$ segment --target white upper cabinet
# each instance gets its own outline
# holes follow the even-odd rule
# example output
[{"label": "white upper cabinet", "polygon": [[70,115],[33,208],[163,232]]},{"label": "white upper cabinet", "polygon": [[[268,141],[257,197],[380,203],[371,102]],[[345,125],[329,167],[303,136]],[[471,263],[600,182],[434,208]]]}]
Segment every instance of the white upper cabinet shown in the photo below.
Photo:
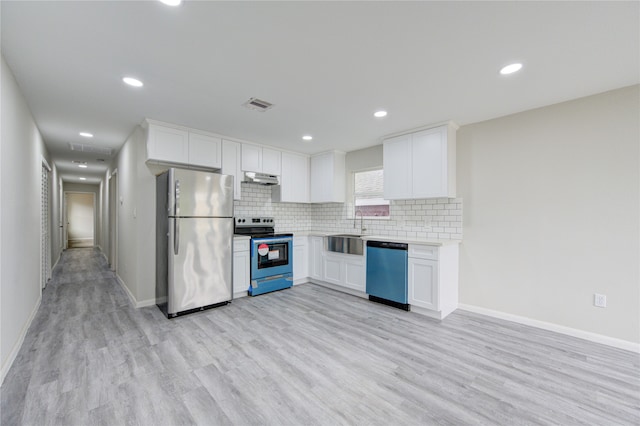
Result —
[{"label": "white upper cabinet", "polygon": [[192,165],[220,169],[222,166],[222,140],[223,139],[207,135],[189,132],[189,142],[188,146],[189,156],[189,164]]},{"label": "white upper cabinet", "polygon": [[310,190],[310,199],[311,203],[339,202],[345,202],[346,183],[345,166],[345,152],[331,151],[324,153],[315,155],[311,157]]},{"label": "white upper cabinet", "polygon": [[264,147],[262,150],[262,172],[267,174],[274,175],[281,175],[281,151],[271,149]]},{"label": "white upper cabinet", "polygon": [[255,145],[247,144],[242,144],[242,171],[258,172],[273,175],[281,175],[281,152],[279,151]]},{"label": "white upper cabinet", "polygon": [[147,143],[147,160],[173,163],[188,164],[189,156],[189,140],[188,131],[174,128],[161,126],[153,124],[149,124]]},{"label": "white upper cabinet", "polygon": [[272,200],[278,202],[309,203],[309,158],[304,155],[282,152],[282,160],[280,180],[280,185],[272,187]]},{"label": "white upper cabinet", "polygon": [[222,174],[230,175],[234,176],[234,200],[241,200],[241,183],[243,179],[241,165],[241,144],[233,141],[223,140],[222,143],[222,165],[221,169]]},{"label": "white upper cabinet", "polygon": [[148,121],[147,146],[147,161],[153,161],[161,163],[179,164],[217,169],[221,169],[221,139],[213,136],[183,128],[167,126]]},{"label": "white upper cabinet", "polygon": [[454,198],[456,194],[455,164],[456,160],[456,133],[457,127],[453,122],[444,125],[394,137],[385,140],[383,146],[384,180],[384,198],[389,200],[396,199],[434,198],[445,197]]}]

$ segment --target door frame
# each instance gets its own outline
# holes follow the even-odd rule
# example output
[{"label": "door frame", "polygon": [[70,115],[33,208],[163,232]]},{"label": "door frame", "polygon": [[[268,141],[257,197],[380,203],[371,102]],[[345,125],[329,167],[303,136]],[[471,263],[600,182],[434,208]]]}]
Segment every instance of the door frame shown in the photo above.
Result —
[{"label": "door frame", "polygon": [[108,209],[107,213],[108,219],[108,240],[109,248],[108,259],[111,270],[117,273],[118,243],[118,208],[117,210],[119,196],[118,192],[117,169],[114,169],[109,175],[107,179],[107,201]]},{"label": "door frame", "polygon": [[[41,291],[45,288],[48,281],[52,277],[51,264],[51,243],[52,239],[51,232],[51,200],[52,190],[51,179],[52,169],[47,160],[43,156],[41,157],[42,163],[41,171],[42,169],[41,181],[44,177],[44,173],[47,173],[47,202],[46,209],[47,219],[45,223],[42,216],[41,219],[41,241],[40,254],[41,252],[40,265],[41,275],[40,280],[41,286],[40,284]],[[41,216],[44,212],[44,206],[43,204],[44,194],[41,193]],[[46,233],[48,237],[43,240],[43,235]],[[42,229],[44,225],[46,229]],[[41,184],[41,191],[42,189],[42,182]],[[43,270],[45,276],[43,276]]]}]

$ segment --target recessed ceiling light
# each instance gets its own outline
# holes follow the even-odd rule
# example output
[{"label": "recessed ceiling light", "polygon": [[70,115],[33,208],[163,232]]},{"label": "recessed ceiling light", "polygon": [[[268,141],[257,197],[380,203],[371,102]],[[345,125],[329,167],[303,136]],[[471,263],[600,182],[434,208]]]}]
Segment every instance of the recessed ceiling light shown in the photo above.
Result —
[{"label": "recessed ceiling light", "polygon": [[86,180],[86,178],[84,177],[79,177],[79,180]]},{"label": "recessed ceiling light", "polygon": [[80,132],[79,135],[86,138],[92,138],[94,135],[90,133],[86,132]]},{"label": "recessed ceiling light", "polygon": [[181,0],[158,0],[160,1],[166,5],[171,6],[177,6],[181,4]]},{"label": "recessed ceiling light", "polygon": [[505,66],[500,70],[500,74],[505,75],[511,74],[516,72],[520,70],[522,68],[522,64],[520,63],[514,63],[509,65]]},{"label": "recessed ceiling light", "polygon": [[387,116],[387,111],[383,110],[379,110],[374,113],[374,117],[378,118],[382,118],[386,116]]},{"label": "recessed ceiling light", "polygon": [[305,135],[301,138],[306,141],[310,141],[314,138],[310,135]]},{"label": "recessed ceiling light", "polygon": [[79,164],[78,167],[82,168],[86,168],[89,167],[85,164]]},{"label": "recessed ceiling light", "polygon": [[134,87],[141,87],[144,85],[143,84],[140,80],[130,77],[125,77],[121,80],[127,84]]}]

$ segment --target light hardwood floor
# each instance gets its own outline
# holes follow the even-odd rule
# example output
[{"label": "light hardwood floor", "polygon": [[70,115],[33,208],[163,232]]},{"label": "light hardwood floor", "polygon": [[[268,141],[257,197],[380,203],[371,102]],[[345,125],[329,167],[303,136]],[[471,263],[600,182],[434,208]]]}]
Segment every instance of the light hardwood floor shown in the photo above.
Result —
[{"label": "light hardwood floor", "polygon": [[464,312],[456,312],[440,322],[310,284],[252,298],[240,298],[227,306],[171,320],[164,318],[156,307],[133,309],[97,249],[76,249],[66,251],[43,295],[42,305],[1,388],[1,425],[251,425],[389,425],[474,424],[501,425],[539,424],[640,425],[640,361],[636,354],[534,328]]}]

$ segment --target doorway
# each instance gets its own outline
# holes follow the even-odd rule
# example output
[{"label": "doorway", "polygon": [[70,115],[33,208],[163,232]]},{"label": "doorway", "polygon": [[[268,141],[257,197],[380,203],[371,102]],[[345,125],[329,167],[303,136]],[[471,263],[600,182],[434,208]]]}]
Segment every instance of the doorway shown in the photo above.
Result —
[{"label": "doorway", "polygon": [[94,247],[95,241],[95,193],[73,192],[65,192],[66,216],[66,229],[65,236],[66,248],[79,248]]}]

